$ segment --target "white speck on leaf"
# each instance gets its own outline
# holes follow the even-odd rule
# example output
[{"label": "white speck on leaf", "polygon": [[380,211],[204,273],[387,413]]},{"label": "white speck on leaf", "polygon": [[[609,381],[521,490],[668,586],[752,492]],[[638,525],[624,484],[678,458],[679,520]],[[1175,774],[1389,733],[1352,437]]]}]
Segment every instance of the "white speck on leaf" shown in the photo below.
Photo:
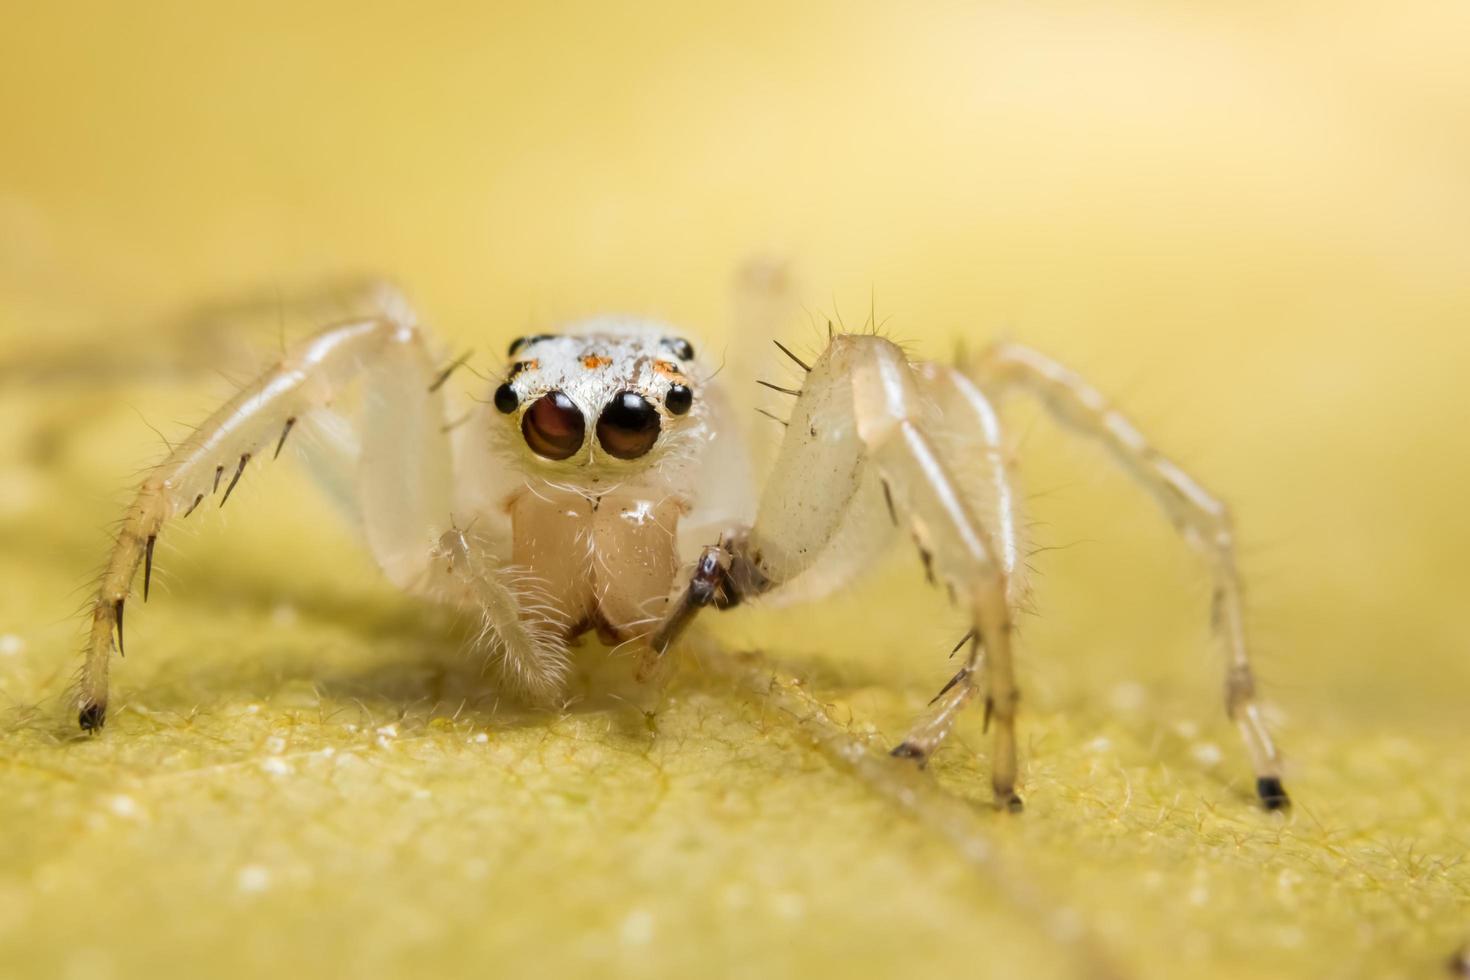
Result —
[{"label": "white speck on leaf", "polygon": [[130,796],[119,794],[112,797],[109,802],[109,808],[115,816],[131,819],[137,819],[141,814],[141,809],[137,802]]},{"label": "white speck on leaf", "polygon": [[624,918],[619,931],[621,943],[628,946],[640,946],[648,944],[654,936],[655,921],[653,915],[645,909],[635,909]]},{"label": "white speck on leaf", "polygon": [[1135,711],[1141,709],[1145,704],[1147,693],[1144,687],[1137,682],[1129,681],[1116,684],[1110,692],[1110,702],[1112,707],[1119,711]]},{"label": "white speck on leaf", "polygon": [[241,893],[254,894],[263,892],[269,888],[271,883],[271,874],[268,868],[257,864],[252,864],[240,868],[236,877],[237,888]]},{"label": "white speck on leaf", "polygon": [[775,912],[783,918],[794,920],[804,917],[806,909],[806,904],[802,896],[791,892],[782,892],[772,896],[772,904]]},{"label": "white speck on leaf", "polygon": [[1211,742],[1202,742],[1194,745],[1191,749],[1191,755],[1200,764],[1207,767],[1212,767],[1219,764],[1223,758],[1222,750],[1215,744]]}]

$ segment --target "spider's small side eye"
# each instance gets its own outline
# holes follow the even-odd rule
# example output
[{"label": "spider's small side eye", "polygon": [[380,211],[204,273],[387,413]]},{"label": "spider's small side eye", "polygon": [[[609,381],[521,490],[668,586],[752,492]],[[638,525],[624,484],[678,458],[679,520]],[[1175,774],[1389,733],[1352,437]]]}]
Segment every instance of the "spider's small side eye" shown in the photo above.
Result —
[{"label": "spider's small side eye", "polygon": [[640,457],[649,451],[657,440],[661,424],[659,414],[652,404],[636,392],[624,391],[614,396],[601,413],[597,426],[597,436],[602,447],[608,454],[620,459],[630,460]]},{"label": "spider's small side eye", "polygon": [[665,405],[670,412],[676,415],[682,415],[688,412],[692,404],[693,393],[689,387],[682,385],[672,385],[665,397]]},{"label": "spider's small side eye", "polygon": [[683,361],[693,360],[694,352],[692,346],[688,340],[676,337],[662,338],[661,344],[668,349],[679,359]]},{"label": "spider's small side eye", "polygon": [[504,414],[509,414],[515,411],[519,404],[519,398],[512,386],[508,383],[503,383],[494,391],[493,402],[498,411]]},{"label": "spider's small side eye", "polygon": [[568,396],[559,391],[552,391],[537,400],[526,412],[522,421],[522,433],[527,444],[536,454],[548,459],[563,460],[575,455],[582,445],[585,433],[585,421],[580,411]]}]

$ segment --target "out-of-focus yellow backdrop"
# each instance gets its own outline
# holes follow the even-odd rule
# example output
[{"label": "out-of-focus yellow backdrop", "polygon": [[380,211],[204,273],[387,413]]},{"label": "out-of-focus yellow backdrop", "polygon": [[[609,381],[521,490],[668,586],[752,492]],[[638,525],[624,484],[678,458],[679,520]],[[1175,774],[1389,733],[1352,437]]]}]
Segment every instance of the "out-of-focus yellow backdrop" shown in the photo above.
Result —
[{"label": "out-of-focus yellow backdrop", "polygon": [[[1470,16],[1465,4],[799,4],[691,5],[18,3],[7,6],[0,50],[0,958],[12,976],[640,974],[840,975],[1425,976],[1467,936],[1468,687],[1465,374],[1470,364]],[[1298,807],[1285,819],[1254,808],[1245,759],[1224,719],[1199,563],[1105,460],[1021,409],[1013,429],[1034,523],[1035,609],[1022,630],[1024,818],[990,814],[978,711],[930,768],[940,790],[973,806],[973,830],[1019,869],[1020,886],[831,762],[783,711],[720,668],[687,666],[660,696],[591,652],[577,708],[555,719],[500,708],[476,665],[455,658],[453,626],[394,595],[299,479],[278,468],[247,482],[227,517],[161,540],[155,600],[129,609],[129,658],[114,667],[119,707],[103,739],[74,738],[66,697],[82,630],[75,612],[135,472],[229,389],[243,347],[310,328],[288,298],[366,272],[398,280],[453,349],[472,344],[489,365],[510,336],[593,311],[624,310],[671,318],[718,347],[728,338],[731,279],[752,255],[784,260],[806,309],[859,324],[872,309],[923,357],[1004,335],[1038,345],[1084,371],[1237,510],[1255,645]],[[892,741],[944,679],[959,626],[902,555],[854,593],[812,613],[738,612],[709,625],[720,642],[762,650],[761,669],[801,677],[839,725]],[[251,334],[221,328],[221,306],[263,298],[266,326]],[[813,342],[804,316],[785,335]]]}]

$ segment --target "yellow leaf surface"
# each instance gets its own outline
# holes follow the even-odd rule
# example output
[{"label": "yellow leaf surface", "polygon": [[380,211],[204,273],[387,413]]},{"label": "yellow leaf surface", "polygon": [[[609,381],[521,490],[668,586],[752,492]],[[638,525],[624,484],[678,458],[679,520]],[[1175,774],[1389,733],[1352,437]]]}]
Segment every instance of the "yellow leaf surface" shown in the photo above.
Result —
[{"label": "yellow leaf surface", "polygon": [[[1424,2],[1384,11],[1311,4],[1206,10],[1042,4],[644,7],[329,4],[81,4],[14,11],[0,44],[0,976],[641,976],[1412,977],[1439,972],[1470,928],[1465,822],[1470,799],[1467,628],[1465,373],[1470,364],[1470,86],[1463,6]],[[459,653],[463,625],[394,593],[311,486],[287,465],[252,471],[219,518],[207,510],[160,538],[152,601],[128,604],[128,658],[113,663],[116,704],[104,736],[80,737],[69,704],[87,585],[137,471],[250,371],[251,355],[313,326],[289,298],[369,270],[399,280],[450,347],[492,372],[508,338],[585,313],[620,309],[670,318],[717,352],[729,343],[729,281],[752,253],[783,258],[813,319],[877,317],[919,357],[1008,334],[1080,368],[1235,510],[1263,692],[1287,756],[1291,814],[1263,813],[1222,705],[1202,568],[1150,505],[1103,458],[1021,406],[1008,415],[1031,526],[1033,593],[1019,635],[1023,816],[992,812],[981,711],[972,711],[924,774],[883,756],[954,669],[945,656],[965,627],[905,550],[832,603],[707,615],[665,687],[635,684],[628,656],[584,646],[567,711],[537,714],[499,698],[482,663]],[[810,351],[820,335],[800,317],[781,336]],[[265,300],[249,318],[208,303],[242,295]]]}]

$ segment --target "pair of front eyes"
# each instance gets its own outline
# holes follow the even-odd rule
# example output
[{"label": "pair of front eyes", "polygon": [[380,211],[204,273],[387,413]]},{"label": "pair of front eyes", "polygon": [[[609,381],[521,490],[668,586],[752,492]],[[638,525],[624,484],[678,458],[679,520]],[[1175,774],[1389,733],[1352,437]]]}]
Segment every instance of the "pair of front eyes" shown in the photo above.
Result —
[{"label": "pair of front eyes", "polygon": [[[657,408],[638,392],[624,390],[615,395],[602,409],[596,425],[596,435],[602,449],[615,458],[629,460],[641,457],[656,444],[661,428],[661,418]],[[564,460],[576,455],[584,444],[586,421],[581,411],[564,392],[553,390],[541,396],[523,414],[521,426],[523,438],[533,452],[547,459]],[[686,386],[674,385],[665,398],[665,405],[673,414],[685,414],[692,403],[692,394]],[[519,407],[519,398],[509,384],[503,384],[495,392],[494,403],[499,411],[509,415]]]}]

